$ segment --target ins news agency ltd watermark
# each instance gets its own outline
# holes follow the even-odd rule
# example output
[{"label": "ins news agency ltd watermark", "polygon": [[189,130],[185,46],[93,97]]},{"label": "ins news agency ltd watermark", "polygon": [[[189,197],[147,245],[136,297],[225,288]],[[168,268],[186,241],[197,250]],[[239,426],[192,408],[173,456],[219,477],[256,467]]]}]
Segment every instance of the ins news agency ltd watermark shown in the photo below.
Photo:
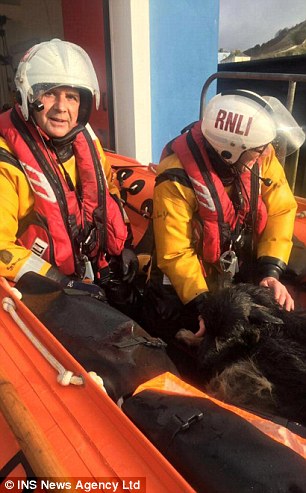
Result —
[{"label": "ins news agency ltd watermark", "polygon": [[4,491],[12,493],[26,491],[60,491],[73,493],[73,491],[89,493],[93,491],[105,491],[111,493],[118,493],[132,491],[139,493],[146,493],[146,478],[130,478],[120,479],[115,477],[113,478],[90,479],[60,480],[37,479],[8,479],[2,483],[4,489],[1,488],[1,493]]}]

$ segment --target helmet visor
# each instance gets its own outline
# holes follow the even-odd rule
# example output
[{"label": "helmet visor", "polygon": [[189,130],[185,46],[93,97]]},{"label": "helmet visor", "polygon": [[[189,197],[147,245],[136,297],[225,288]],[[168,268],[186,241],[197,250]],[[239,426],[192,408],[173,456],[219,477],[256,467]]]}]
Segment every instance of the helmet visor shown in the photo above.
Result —
[{"label": "helmet visor", "polygon": [[272,143],[279,158],[283,158],[297,151],[305,141],[305,134],[302,128],[297,123],[292,115],[288,110],[277,98],[269,96],[264,97],[271,109],[271,116],[274,122],[276,131],[276,136]]},{"label": "helmet visor", "polygon": [[[32,86],[28,94],[28,98],[30,103],[32,103],[41,98],[44,94],[53,90],[60,87],[68,87],[64,84],[54,83],[37,83]],[[75,89],[79,90],[79,87],[69,85],[69,87],[71,87]]]}]

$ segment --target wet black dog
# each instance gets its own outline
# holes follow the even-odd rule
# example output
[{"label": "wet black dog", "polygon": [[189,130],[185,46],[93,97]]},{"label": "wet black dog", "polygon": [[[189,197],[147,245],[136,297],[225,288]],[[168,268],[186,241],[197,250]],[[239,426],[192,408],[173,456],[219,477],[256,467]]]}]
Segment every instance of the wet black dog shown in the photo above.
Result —
[{"label": "wet black dog", "polygon": [[[238,406],[246,407],[260,413],[277,415],[306,425],[306,314],[284,311],[276,304],[269,289],[246,284],[239,284],[208,296],[202,315],[206,328],[204,337],[198,340],[197,357],[199,371],[207,392],[223,400]],[[178,337],[186,342],[188,335],[182,331]]]}]

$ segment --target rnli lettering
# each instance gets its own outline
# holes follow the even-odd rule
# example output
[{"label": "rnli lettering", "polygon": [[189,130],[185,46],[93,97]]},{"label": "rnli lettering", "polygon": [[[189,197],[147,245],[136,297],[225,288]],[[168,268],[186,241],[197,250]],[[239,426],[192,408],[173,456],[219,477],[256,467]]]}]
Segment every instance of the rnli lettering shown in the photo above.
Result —
[{"label": "rnli lettering", "polygon": [[44,257],[43,256],[48,247],[48,243],[45,242],[41,239],[37,237],[34,242],[31,248],[31,251],[40,257]]},{"label": "rnli lettering", "polygon": [[244,115],[220,109],[217,115],[215,122],[215,127],[228,132],[246,136],[248,135],[250,130],[253,118],[248,116],[248,118]]}]

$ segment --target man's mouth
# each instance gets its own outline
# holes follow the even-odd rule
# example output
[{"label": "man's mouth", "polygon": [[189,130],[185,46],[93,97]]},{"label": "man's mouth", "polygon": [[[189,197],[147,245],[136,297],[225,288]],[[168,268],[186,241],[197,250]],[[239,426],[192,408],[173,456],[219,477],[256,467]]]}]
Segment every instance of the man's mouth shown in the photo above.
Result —
[{"label": "man's mouth", "polygon": [[66,120],[61,119],[54,117],[52,117],[48,119],[52,120],[50,121],[57,123],[62,124],[66,123]]}]

